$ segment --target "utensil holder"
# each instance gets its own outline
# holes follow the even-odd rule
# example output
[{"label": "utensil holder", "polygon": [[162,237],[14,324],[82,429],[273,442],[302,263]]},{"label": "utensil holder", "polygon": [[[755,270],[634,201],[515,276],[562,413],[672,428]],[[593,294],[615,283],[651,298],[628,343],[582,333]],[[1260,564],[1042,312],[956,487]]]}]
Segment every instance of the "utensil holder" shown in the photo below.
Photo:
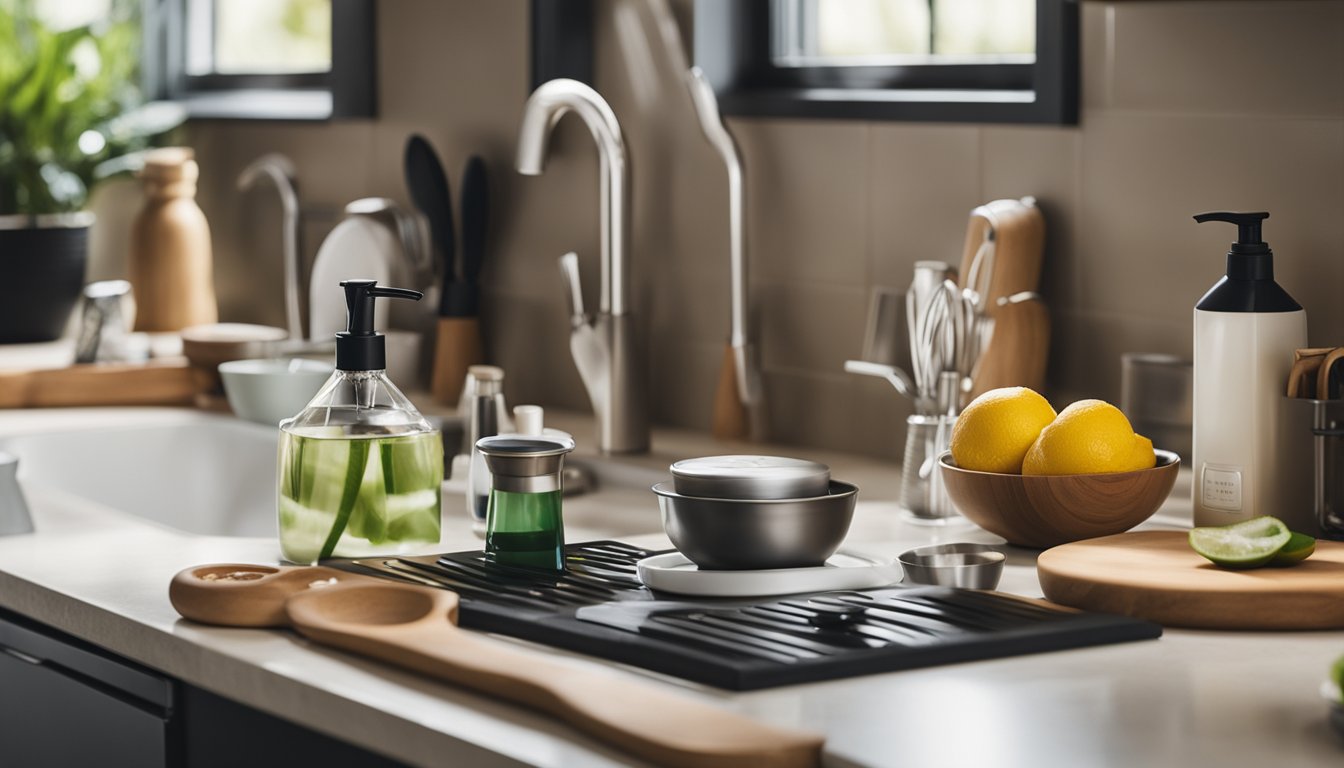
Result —
[{"label": "utensil holder", "polygon": [[955,416],[914,414],[907,418],[907,431],[899,505],[902,514],[908,521],[925,525],[943,525],[961,520],[961,516],[950,501],[937,468],[937,458],[948,448],[952,427],[956,420]]},{"label": "utensil holder", "polygon": [[1338,540],[1344,539],[1344,472],[1340,472],[1344,460],[1344,400],[1312,400],[1312,429],[1313,457],[1312,467],[1314,475],[1313,502],[1317,522],[1324,537]]},{"label": "utensil holder", "polygon": [[1193,422],[1193,366],[1190,360],[1171,355],[1129,353],[1121,356],[1122,366],[1121,409],[1129,419],[1135,431],[1150,438],[1157,447],[1173,451],[1189,464],[1192,458]]},{"label": "utensil holder", "polygon": [[1275,447],[1279,460],[1279,511],[1272,512],[1295,530],[1344,541],[1344,470],[1344,400],[1323,400],[1284,397],[1282,401],[1285,407],[1280,419],[1279,444]]}]

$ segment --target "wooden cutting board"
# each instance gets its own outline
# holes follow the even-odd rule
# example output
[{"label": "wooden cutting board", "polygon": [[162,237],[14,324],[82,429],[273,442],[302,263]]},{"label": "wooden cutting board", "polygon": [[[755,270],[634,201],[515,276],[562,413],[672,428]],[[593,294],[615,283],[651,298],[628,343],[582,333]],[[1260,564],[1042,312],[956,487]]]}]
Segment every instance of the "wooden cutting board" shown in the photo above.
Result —
[{"label": "wooden cutting board", "polygon": [[1236,571],[1219,568],[1189,549],[1186,532],[1150,531],[1126,533],[1065,544],[1045,551],[1038,557],[1038,577],[1047,600],[1081,609],[1132,616],[1175,627],[1258,630],[1344,629],[1344,543],[1318,541],[1314,555],[1296,567]]},{"label": "wooden cutting board", "polygon": [[199,388],[194,380],[186,358],[169,358],[140,363],[103,363],[76,365],[59,369],[0,372],[0,408],[117,406],[124,405],[191,405]]}]

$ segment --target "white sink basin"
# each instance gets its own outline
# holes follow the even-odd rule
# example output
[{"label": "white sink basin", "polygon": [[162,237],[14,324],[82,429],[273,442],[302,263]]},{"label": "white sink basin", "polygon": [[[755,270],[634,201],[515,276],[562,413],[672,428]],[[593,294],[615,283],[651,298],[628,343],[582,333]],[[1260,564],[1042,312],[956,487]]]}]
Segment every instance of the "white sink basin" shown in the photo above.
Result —
[{"label": "white sink basin", "polygon": [[276,501],[277,430],[229,418],[182,412],[180,418],[147,425],[107,427],[20,435],[0,439],[0,447],[19,457],[20,482],[55,488],[111,508],[190,533],[206,535],[272,537],[277,534]]},{"label": "white sink basin", "polygon": [[[184,532],[201,535],[275,538],[277,534],[276,495],[277,430],[228,417],[181,409],[64,409],[0,418],[0,448],[19,457],[19,479],[24,485],[52,489]],[[666,471],[586,455],[573,459],[596,478],[597,492],[566,498],[564,514],[567,537],[571,542],[661,532],[657,502],[648,487],[666,477]],[[444,484],[444,547],[451,550],[479,546],[479,539],[470,533],[461,478]]]}]

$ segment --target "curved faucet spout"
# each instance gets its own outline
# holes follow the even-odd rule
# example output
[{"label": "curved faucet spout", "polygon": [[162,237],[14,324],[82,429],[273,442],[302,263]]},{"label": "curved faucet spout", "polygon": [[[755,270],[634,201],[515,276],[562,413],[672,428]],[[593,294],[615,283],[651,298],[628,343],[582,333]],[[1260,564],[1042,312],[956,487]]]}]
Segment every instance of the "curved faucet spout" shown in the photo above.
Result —
[{"label": "curved faucet spout", "polygon": [[557,79],[539,86],[528,98],[521,123],[516,165],[518,172],[533,176],[543,172],[549,136],[560,118],[572,111],[584,122],[597,145],[600,162],[601,279],[600,311],[595,315],[585,314],[579,283],[577,256],[571,252],[561,258],[561,272],[570,306],[571,324],[570,345],[574,361],[594,408],[598,430],[598,447],[603,453],[645,452],[649,443],[644,362],[634,315],[628,312],[628,269],[627,254],[629,169],[621,128],[609,104],[592,88],[575,80]]},{"label": "curved faucet spout", "polygon": [[585,123],[598,147],[600,175],[601,312],[615,316],[626,314],[629,293],[627,252],[628,222],[628,162],[622,133],[615,114],[603,97],[588,85],[569,79],[556,79],[540,85],[527,100],[521,125],[516,160],[516,169],[524,175],[538,175],[543,172],[550,133],[558,121],[567,113],[573,112]]},{"label": "curved faucet spout", "polygon": [[277,153],[271,153],[256,159],[241,172],[237,181],[239,191],[246,191],[264,179],[269,179],[275,186],[280,197],[283,213],[284,241],[284,267],[286,322],[290,340],[300,340],[304,338],[299,306],[299,263],[300,211],[296,187],[297,174],[293,162],[285,156]]}]

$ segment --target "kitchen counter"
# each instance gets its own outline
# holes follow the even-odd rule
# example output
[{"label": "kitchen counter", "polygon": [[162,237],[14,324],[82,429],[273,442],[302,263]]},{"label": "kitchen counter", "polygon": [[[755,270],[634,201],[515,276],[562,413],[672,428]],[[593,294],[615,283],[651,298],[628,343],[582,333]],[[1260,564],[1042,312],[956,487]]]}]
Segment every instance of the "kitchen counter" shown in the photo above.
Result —
[{"label": "kitchen counter", "polygon": [[[650,681],[774,724],[825,731],[827,765],[1004,765],[1064,766],[1253,765],[1295,766],[1340,764],[1344,743],[1329,729],[1318,687],[1332,661],[1344,652],[1344,633],[1237,633],[1170,630],[1159,640],[892,673],[744,693],[732,693],[511,639],[498,639],[605,675]],[[26,485],[37,533],[0,538],[0,605],[202,688],[410,764],[601,766],[631,764],[625,756],[546,718],[382,665],[318,647],[287,632],[210,628],[180,619],[167,600],[167,583],[179,569],[207,562],[276,562],[278,547],[273,539],[197,536],[175,531],[52,488]],[[907,548],[939,540],[998,540],[974,528],[928,529],[901,523],[895,508],[898,466],[858,457],[780,448],[831,464],[836,476],[863,488],[847,546],[892,557]],[[569,540],[614,537],[647,547],[666,547],[653,497],[603,491],[565,501]],[[172,422],[171,409],[104,409],[80,411],[0,411],[0,436],[89,424]],[[734,450],[693,432],[658,430],[652,455],[616,462],[634,470],[664,468],[675,458]],[[1012,549],[1000,590],[1039,597],[1032,551]],[[480,547],[455,497],[445,496],[444,549]],[[1188,477],[1148,527],[1188,525]],[[590,445],[591,423],[583,417],[548,414],[550,422]]]}]

